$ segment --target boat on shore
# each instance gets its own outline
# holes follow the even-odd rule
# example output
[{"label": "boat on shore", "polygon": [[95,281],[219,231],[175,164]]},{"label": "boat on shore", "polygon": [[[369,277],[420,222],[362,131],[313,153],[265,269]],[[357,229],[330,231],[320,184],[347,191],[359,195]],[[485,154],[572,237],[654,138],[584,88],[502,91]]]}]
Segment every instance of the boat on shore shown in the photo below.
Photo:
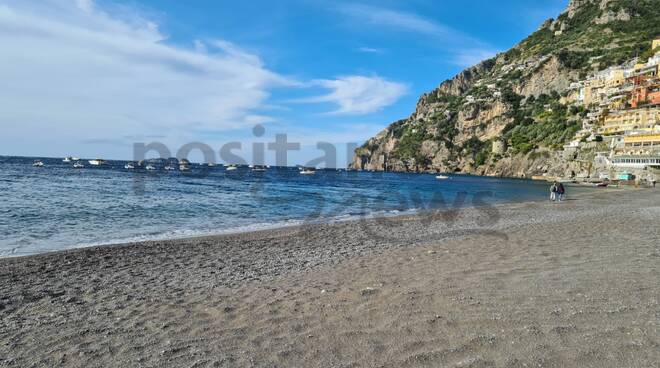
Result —
[{"label": "boat on shore", "polygon": [[98,159],[93,159],[88,161],[89,164],[93,166],[100,166],[104,164],[105,162],[104,160],[100,159],[96,158]]}]

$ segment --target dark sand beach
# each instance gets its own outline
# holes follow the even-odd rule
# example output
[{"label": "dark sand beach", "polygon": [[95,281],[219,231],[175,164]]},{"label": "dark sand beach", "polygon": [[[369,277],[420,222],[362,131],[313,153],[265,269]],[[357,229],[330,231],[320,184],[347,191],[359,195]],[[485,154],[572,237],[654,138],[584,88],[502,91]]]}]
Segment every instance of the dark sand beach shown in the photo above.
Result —
[{"label": "dark sand beach", "polygon": [[658,367],[660,352],[660,191],[605,189],[557,203],[524,203],[436,214],[313,225],[231,235],[97,247],[0,260],[0,367],[611,367]]}]

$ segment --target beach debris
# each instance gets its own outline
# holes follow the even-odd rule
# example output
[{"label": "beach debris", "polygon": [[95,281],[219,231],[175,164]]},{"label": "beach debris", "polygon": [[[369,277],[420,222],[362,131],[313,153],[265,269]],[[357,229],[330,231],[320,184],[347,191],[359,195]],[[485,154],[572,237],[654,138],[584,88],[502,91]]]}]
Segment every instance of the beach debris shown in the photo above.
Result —
[{"label": "beach debris", "polygon": [[361,290],[360,294],[363,296],[367,296],[375,294],[379,292],[379,290],[375,288],[369,287],[366,288]]}]

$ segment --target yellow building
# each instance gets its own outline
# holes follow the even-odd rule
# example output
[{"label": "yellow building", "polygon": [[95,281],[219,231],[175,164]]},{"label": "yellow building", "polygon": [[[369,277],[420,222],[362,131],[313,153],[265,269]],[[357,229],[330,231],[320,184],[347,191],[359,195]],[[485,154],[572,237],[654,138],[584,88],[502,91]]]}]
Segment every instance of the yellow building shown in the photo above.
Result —
[{"label": "yellow building", "polygon": [[649,108],[644,108],[611,112],[606,116],[604,118],[603,126],[598,130],[603,134],[610,134],[621,133],[634,130],[651,131],[655,129],[656,125],[660,123],[660,108],[656,107]]},{"label": "yellow building", "polygon": [[602,101],[601,91],[605,86],[605,81],[602,79],[594,79],[585,82],[583,97],[584,97],[584,104],[588,106],[593,103],[598,104]]},{"label": "yellow building", "polygon": [[660,133],[655,133],[649,134],[632,135],[624,137],[624,146],[623,150],[626,154],[633,155],[648,155],[656,153],[660,150]]},{"label": "yellow building", "polygon": [[626,81],[625,73],[623,69],[614,69],[616,70],[612,70],[608,76],[605,81],[605,86],[610,88],[614,87],[618,87],[624,84]]}]

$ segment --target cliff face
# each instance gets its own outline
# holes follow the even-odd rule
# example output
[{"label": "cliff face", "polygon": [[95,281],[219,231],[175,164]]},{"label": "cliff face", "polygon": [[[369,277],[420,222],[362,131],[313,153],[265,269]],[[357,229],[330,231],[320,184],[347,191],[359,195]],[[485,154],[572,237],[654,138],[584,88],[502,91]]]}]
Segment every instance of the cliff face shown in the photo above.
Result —
[{"label": "cliff face", "polygon": [[564,176],[586,169],[562,158],[561,147],[576,136],[587,110],[567,105],[564,100],[576,83],[590,74],[630,59],[649,48],[649,40],[660,34],[660,13],[654,0],[572,0],[566,10],[556,19],[548,20],[535,32],[510,50],[467,69],[420,97],[415,110],[408,118],[393,123],[356,150],[351,167],[364,170],[461,172],[485,175],[529,177],[542,174]]}]

